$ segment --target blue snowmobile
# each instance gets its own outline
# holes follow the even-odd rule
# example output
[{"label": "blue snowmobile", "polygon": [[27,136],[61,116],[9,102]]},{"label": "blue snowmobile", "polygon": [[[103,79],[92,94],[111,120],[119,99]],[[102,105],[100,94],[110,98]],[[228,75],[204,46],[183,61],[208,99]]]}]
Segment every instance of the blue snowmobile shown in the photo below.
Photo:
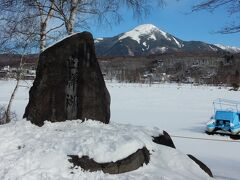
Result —
[{"label": "blue snowmobile", "polygon": [[229,135],[231,138],[236,139],[240,139],[240,102],[238,101],[229,100],[223,99],[218,99],[213,102],[214,110],[214,116],[210,118],[212,119],[207,123],[207,129],[205,133],[213,135],[211,134]]}]

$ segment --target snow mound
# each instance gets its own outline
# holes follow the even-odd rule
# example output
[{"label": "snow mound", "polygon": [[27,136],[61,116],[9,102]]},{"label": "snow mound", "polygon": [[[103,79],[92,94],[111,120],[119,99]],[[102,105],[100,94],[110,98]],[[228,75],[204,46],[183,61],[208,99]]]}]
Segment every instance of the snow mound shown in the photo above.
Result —
[{"label": "snow mound", "polygon": [[[80,120],[54,123],[46,122],[43,127],[38,127],[25,120],[20,120],[0,127],[0,179],[67,179],[159,179],[208,179],[208,176],[191,160],[187,156],[176,150],[171,148],[153,143],[151,136],[155,136],[159,134],[158,128],[148,129],[142,127],[129,125],[124,125],[113,123],[107,125],[94,121],[87,121],[82,123]],[[104,174],[102,171],[90,173],[76,168],[71,169],[72,165],[68,160],[67,155],[86,155],[98,162],[108,162],[115,161],[122,159],[135,152],[144,146],[147,147],[151,154],[150,159],[150,163],[135,171],[117,175]]]},{"label": "snow mound", "polygon": [[119,36],[119,40],[121,40],[129,37],[130,38],[138,42],[139,44],[140,42],[140,37],[144,35],[149,35],[149,38],[155,40],[157,39],[154,33],[155,32],[161,33],[162,37],[163,35],[165,39],[170,40],[172,40],[168,37],[167,33],[159,29],[155,26],[151,24],[144,24],[137,26],[137,27],[130,31],[125,33],[120,37]]}]

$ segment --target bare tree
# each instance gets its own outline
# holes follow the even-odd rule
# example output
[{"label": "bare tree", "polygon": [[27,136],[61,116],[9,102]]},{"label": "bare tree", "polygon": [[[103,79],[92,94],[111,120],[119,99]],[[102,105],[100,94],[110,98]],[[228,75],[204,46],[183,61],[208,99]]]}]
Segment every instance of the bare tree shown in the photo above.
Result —
[{"label": "bare tree", "polygon": [[53,0],[44,0],[40,1],[36,0],[33,1],[29,0],[18,1],[12,0],[0,0],[0,12],[1,10],[0,18],[0,22],[2,26],[0,28],[0,47],[1,52],[8,53],[16,53],[21,55],[20,63],[18,69],[15,79],[16,79],[16,84],[14,88],[8,103],[6,110],[4,111],[4,115],[1,119],[1,125],[10,122],[11,118],[11,107],[21,79],[22,77],[22,71],[24,63],[24,59],[25,55],[33,50],[37,45],[42,52],[46,47],[46,40],[48,35],[51,31],[55,30],[60,27],[47,28],[48,23],[52,16],[53,10]]},{"label": "bare tree", "polygon": [[[15,80],[16,78],[16,83],[14,88],[12,92],[6,109],[1,109],[2,112],[5,112],[1,114],[0,120],[0,124],[5,124],[10,122],[13,114],[11,110],[13,101],[16,93],[19,86],[20,80],[21,80],[23,71],[22,71],[24,63],[24,58],[28,51],[29,49],[30,51],[31,47],[30,45],[32,42],[31,38],[27,37],[26,39],[20,39],[22,40],[17,42],[19,43],[14,45],[18,45],[13,48],[18,48],[18,54],[20,51],[21,56],[20,57],[20,62],[19,66],[17,70]],[[9,48],[12,49],[12,47]]]},{"label": "bare tree", "polygon": [[[110,26],[113,23],[119,23],[123,19],[119,8],[126,7],[132,10],[134,18],[140,18],[149,15],[153,3],[148,0],[22,0],[18,1],[14,0],[0,0],[0,24],[8,28],[0,31],[2,34],[6,33],[3,39],[7,41],[12,38],[11,34],[19,34],[22,36],[30,36],[34,37],[36,42],[38,42],[40,51],[44,50],[48,40],[56,40],[59,35],[59,31],[56,33],[63,25],[65,27],[67,34],[71,34],[78,29],[88,28],[89,22],[95,19],[99,24],[106,24]],[[156,0],[154,5],[163,6],[165,1],[163,0]],[[29,21],[28,26],[24,26],[25,21]]]},{"label": "bare tree", "polygon": [[[48,24],[51,19],[54,12],[53,9],[53,0],[22,0],[18,1],[14,0],[0,0],[0,12],[1,10],[0,18],[1,30],[0,35],[3,37],[0,41],[1,44],[7,44],[12,43],[11,41],[13,38],[16,43],[18,38],[18,36],[23,37],[27,37],[33,39],[38,45],[40,52],[46,48],[47,40],[52,40],[50,39],[56,40],[58,36],[56,32],[57,29],[64,25],[58,26],[49,26]],[[50,33],[54,30],[54,34]]]},{"label": "bare tree", "polygon": [[9,123],[12,118],[12,113],[11,109],[14,97],[19,86],[20,79],[21,79],[23,60],[25,54],[35,46],[36,36],[35,32],[37,31],[36,27],[37,24],[34,18],[28,18],[33,16],[32,12],[20,3],[16,3],[15,1],[1,1],[0,7],[1,11],[0,18],[1,27],[0,25],[0,47],[1,52],[6,53],[16,53],[21,55],[20,64],[16,76],[16,84],[10,98],[6,108],[2,114],[0,124],[4,124]]},{"label": "bare tree", "polygon": [[[54,8],[53,8],[56,13],[54,13],[54,17],[64,22],[66,30],[68,34],[73,34],[74,30],[83,28],[88,27],[88,23],[89,19],[93,19],[97,20],[99,25],[104,24],[110,25],[110,27],[112,23],[119,23],[123,19],[120,13],[120,8],[124,6],[128,8],[133,11],[133,16],[138,18],[144,16],[149,15],[151,7],[151,2],[147,0],[91,0],[68,0],[70,1],[62,0],[54,0]],[[164,0],[156,0],[158,6],[164,5]]]},{"label": "bare tree", "polygon": [[40,21],[39,34],[39,43],[40,51],[43,51],[46,47],[46,38],[47,34],[53,29],[47,31],[47,24],[51,17],[52,17],[53,13],[53,5],[54,5],[52,0],[50,0],[48,5],[46,5],[47,1],[37,1],[37,0],[29,3],[28,6],[31,6],[37,10],[37,11],[36,15],[39,16]]},{"label": "bare tree", "polygon": [[0,25],[1,23],[0,30],[0,38],[1,36],[0,42],[1,48],[1,52],[4,52],[11,51],[17,48],[23,37],[32,37],[32,34],[35,29],[36,28],[32,29],[36,24],[28,18],[30,15],[30,11],[28,11],[22,6],[23,5],[10,3],[10,0],[7,4],[5,1],[1,1],[0,8],[1,13],[0,16]]},{"label": "bare tree", "polygon": [[5,112],[5,117],[4,115],[2,120],[3,124],[9,123],[11,120],[12,119],[11,114],[12,114],[11,111],[12,104],[16,93],[19,86],[19,85],[21,78],[22,74],[22,70],[23,64],[24,54],[22,54],[21,57],[20,61],[20,65],[17,72],[16,77],[16,84],[14,88],[10,98]]},{"label": "bare tree", "polygon": [[212,12],[218,8],[223,7],[225,7],[230,16],[232,16],[232,18],[235,14],[237,19],[231,23],[231,25],[227,26],[217,32],[219,32],[225,34],[235,33],[239,33],[240,31],[240,23],[239,19],[240,9],[240,1],[238,0],[205,0],[200,3],[194,6],[193,5],[192,11],[207,10],[211,11]]}]

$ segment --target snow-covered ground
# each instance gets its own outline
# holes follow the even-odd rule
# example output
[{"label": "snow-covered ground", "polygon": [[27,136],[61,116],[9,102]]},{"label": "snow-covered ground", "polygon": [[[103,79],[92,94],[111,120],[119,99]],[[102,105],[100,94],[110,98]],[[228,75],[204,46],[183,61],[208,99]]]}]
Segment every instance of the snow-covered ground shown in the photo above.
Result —
[{"label": "snow-covered ground", "polygon": [[[47,147],[51,145],[50,150],[58,149],[63,141],[59,136],[63,135],[55,132],[64,129],[69,128],[69,130],[78,129],[81,131],[75,135],[81,137],[85,131],[81,132],[82,125],[79,123],[58,123],[54,126],[47,122],[46,129],[42,132],[36,127],[27,122],[21,120],[25,107],[28,101],[28,87],[32,82],[24,82],[22,87],[20,87],[16,95],[13,108],[18,115],[19,121],[0,127],[1,139],[4,143],[0,141],[0,178],[7,174],[10,179],[16,179],[15,172],[24,173],[20,179],[33,179],[37,177],[43,179],[56,177],[57,173],[61,172],[61,179],[68,179],[80,177],[84,179],[140,179],[160,179],[181,179],[207,179],[205,175],[195,169],[195,166],[189,163],[180,153],[192,154],[201,160],[210,167],[216,179],[226,179],[235,180],[239,179],[240,159],[239,153],[240,149],[240,141],[231,141],[228,137],[214,136],[209,136],[204,133],[206,123],[213,112],[212,101],[217,98],[223,98],[235,100],[239,100],[239,92],[230,91],[226,88],[221,88],[205,86],[198,86],[170,84],[163,84],[151,85],[107,83],[111,96],[111,123],[107,127],[113,131],[118,125],[120,129],[118,134],[128,131],[134,130],[134,125],[143,126],[146,128],[138,127],[139,133],[154,134],[164,129],[172,136],[178,151],[162,146],[158,149],[142,136],[138,137],[139,141],[129,142],[131,147],[140,147],[147,143],[147,147],[156,151],[155,156],[159,153],[166,156],[170,156],[174,161],[162,165],[157,162],[150,162],[150,166],[145,166],[133,172],[115,176],[104,175],[103,173],[80,173],[78,169],[74,175],[64,173],[68,165],[65,159],[55,159],[62,156],[53,155],[45,158],[43,152],[31,147],[37,143],[35,147]],[[0,104],[6,104],[10,96],[11,89],[15,86],[13,81],[0,81]],[[35,162],[27,162],[30,168],[28,173],[24,167],[24,158],[31,157],[31,152],[35,154],[39,153],[39,158],[41,166],[36,166]],[[55,163],[62,163],[62,167],[57,167],[51,170],[52,173],[48,174],[46,169],[35,169],[49,167],[56,164],[47,164],[48,159],[53,158]],[[80,147],[73,145],[83,140],[79,140],[66,146],[71,147],[72,152],[63,149],[58,153],[73,153],[78,151]],[[180,138],[176,136],[193,137],[220,140],[226,141],[216,141]],[[107,157],[101,157],[88,150],[84,150],[100,161]],[[49,137],[56,135],[59,141],[49,143]],[[9,166],[14,169],[17,165],[18,169],[10,171],[3,166]],[[96,124],[91,122],[86,125],[93,129]],[[18,152],[21,156],[21,152],[25,152],[24,157],[15,156]],[[176,162],[180,162],[186,164],[183,168]],[[36,133],[35,141],[29,137]],[[163,163],[167,159],[158,159]],[[120,138],[112,133],[112,137]],[[169,167],[176,169],[172,172]],[[186,171],[185,167],[189,167],[189,171]],[[21,144],[23,141],[29,145]],[[155,169],[160,166],[162,169]],[[51,151],[46,153],[51,155]],[[39,175],[33,177],[32,174]],[[185,178],[182,174],[186,174]],[[6,139],[10,136],[11,139]],[[14,148],[9,152],[13,146]]]}]

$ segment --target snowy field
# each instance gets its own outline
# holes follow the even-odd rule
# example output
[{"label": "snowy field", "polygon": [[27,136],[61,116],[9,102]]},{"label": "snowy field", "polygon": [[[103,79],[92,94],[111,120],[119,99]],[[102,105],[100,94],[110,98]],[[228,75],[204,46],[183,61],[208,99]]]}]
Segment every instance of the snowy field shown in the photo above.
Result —
[{"label": "snowy field", "polygon": [[[148,85],[134,84],[107,83],[108,88],[111,96],[111,123],[109,128],[114,129],[117,123],[126,124],[130,124],[129,126],[124,125],[120,125],[125,132],[128,126],[131,129],[132,125],[145,126],[144,132],[149,129],[146,133],[153,134],[157,131],[166,130],[173,138],[177,150],[186,154],[191,154],[203,161],[213,172],[215,179],[224,179],[235,180],[239,179],[240,161],[239,150],[240,152],[240,140],[233,141],[227,137],[217,136],[209,136],[204,133],[206,123],[213,112],[212,101],[217,98],[222,98],[236,100],[240,99],[239,92],[230,91],[226,88],[220,89],[216,87],[167,84]],[[7,133],[7,128],[12,128],[13,125],[21,125],[27,131],[30,127],[35,128],[31,124],[21,121],[24,110],[28,100],[28,93],[31,82],[23,82],[17,93],[13,105],[13,110],[17,113],[19,121],[6,126],[4,129],[0,126],[0,133]],[[11,90],[14,88],[14,81],[0,81],[0,104],[6,104],[9,99]],[[137,171],[124,176],[116,176],[120,179],[131,179],[139,176],[134,176],[134,173],[139,175],[143,179],[152,179],[154,176],[143,176],[138,169]],[[11,152],[4,152],[4,147],[0,147],[0,166],[4,166],[1,163],[4,153],[8,154],[11,158]],[[205,179],[204,175],[196,173],[194,168],[186,172],[180,172],[187,174],[199,174],[198,179]],[[93,179],[110,179],[110,176],[104,176],[100,172],[99,176],[89,176]],[[166,173],[170,173],[169,168],[164,171],[158,170],[162,176],[155,176],[164,179]],[[18,142],[21,136],[16,132],[10,132],[14,135],[18,136],[19,139],[14,139],[13,144]],[[54,128],[62,128],[66,127],[60,124],[55,127],[49,126],[50,132]],[[147,169],[144,174],[151,174],[151,170]],[[191,139],[182,137],[203,138],[201,139]],[[0,177],[7,172],[0,171]],[[180,168],[177,164],[170,167]],[[44,146],[44,143],[39,143],[38,146]],[[181,177],[177,176],[169,179],[181,179],[175,177]],[[15,131],[21,131],[17,126]],[[136,144],[133,146],[141,146],[141,144]],[[31,172],[29,172],[27,177],[30,177]],[[153,148],[151,144],[147,147]],[[85,179],[88,179],[85,172]],[[34,131],[38,132],[37,127]],[[211,140],[202,140],[204,139],[213,139]],[[172,151],[167,148],[166,151]],[[90,127],[93,128],[91,122]],[[161,152],[165,152],[163,148]],[[34,142],[29,141],[30,144]]]}]

